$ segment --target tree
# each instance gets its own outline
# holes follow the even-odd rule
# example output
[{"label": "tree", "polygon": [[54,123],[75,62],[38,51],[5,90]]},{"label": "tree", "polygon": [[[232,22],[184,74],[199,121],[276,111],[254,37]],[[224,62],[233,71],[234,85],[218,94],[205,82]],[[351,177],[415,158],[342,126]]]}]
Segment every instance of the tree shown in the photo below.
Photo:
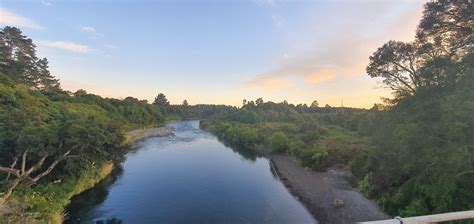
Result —
[{"label": "tree", "polygon": [[8,89],[16,93],[9,103],[0,104],[0,110],[5,111],[0,117],[0,156],[2,164],[0,162],[0,172],[6,175],[3,186],[3,191],[0,195],[0,203],[6,202],[18,185],[33,185],[49,174],[62,162],[73,157],[79,157],[85,161],[100,161],[111,156],[115,149],[120,148],[123,138],[119,125],[97,111],[97,107],[88,107],[83,104],[73,105],[66,103],[56,103],[44,98],[33,95],[23,86],[8,86],[0,83],[0,89]]},{"label": "tree", "polygon": [[378,199],[387,214],[408,216],[466,210],[471,208],[474,198],[471,193],[474,180],[474,163],[470,160],[474,155],[473,147],[474,105],[474,76],[474,35],[473,31],[474,7],[472,0],[439,0],[427,2],[414,41],[407,43],[391,41],[375,52],[366,71],[373,77],[382,77],[385,84],[395,90],[395,104],[384,106],[374,105],[366,118],[371,134],[372,148],[367,156],[360,157],[365,162],[360,162],[358,176],[363,173],[360,186],[365,194]]},{"label": "tree", "polygon": [[50,73],[48,69],[48,61],[46,58],[38,59],[36,55],[36,47],[31,39],[24,36],[18,28],[7,26],[0,30],[0,71],[13,79],[13,80],[34,88],[47,91],[54,91],[60,89],[59,80],[55,79]]},{"label": "tree", "polygon": [[425,52],[433,57],[447,57],[457,61],[472,51],[474,40],[474,28],[473,24],[474,16],[474,2],[469,0],[445,0],[441,1],[431,1],[426,3],[422,18],[418,27],[416,39],[420,44]]},{"label": "tree", "polygon": [[376,51],[370,58],[370,63],[367,69],[368,75],[372,77],[382,77],[385,84],[399,95],[404,96],[408,96],[414,94],[421,83],[418,70],[423,65],[423,59],[417,55],[416,45],[412,43],[406,43],[393,41],[389,41]]},{"label": "tree", "polygon": [[32,81],[35,87],[44,91],[49,92],[53,91],[60,90],[60,87],[59,80],[54,78],[50,73],[49,68],[49,63],[46,57],[42,59],[39,59],[36,63],[37,68],[35,72],[32,76]]},{"label": "tree", "polygon": [[314,100],[311,105],[310,108],[315,108],[319,107],[319,104],[317,100]]},{"label": "tree", "polygon": [[86,90],[82,89],[77,90],[75,93],[72,94],[77,97],[84,96],[88,94]]},{"label": "tree", "polygon": [[187,100],[184,100],[182,104],[182,105],[186,107],[190,105],[188,103]]},{"label": "tree", "polygon": [[262,98],[258,98],[255,102],[257,106],[263,105],[264,103],[263,99]]},{"label": "tree", "polygon": [[383,83],[394,91],[395,98],[398,99],[413,95],[421,88],[437,88],[441,87],[452,86],[460,80],[460,76],[465,68],[459,63],[472,52],[474,44],[474,26],[472,25],[474,10],[474,6],[472,1],[447,0],[428,2],[425,6],[424,14],[417,31],[417,35],[415,41],[407,43],[394,41],[390,41],[377,50],[370,58],[370,63],[366,69],[368,74],[372,77],[378,77],[383,78]]},{"label": "tree", "polygon": [[154,105],[163,106],[169,106],[169,103],[166,97],[163,93],[159,93],[155,98],[153,103]]}]

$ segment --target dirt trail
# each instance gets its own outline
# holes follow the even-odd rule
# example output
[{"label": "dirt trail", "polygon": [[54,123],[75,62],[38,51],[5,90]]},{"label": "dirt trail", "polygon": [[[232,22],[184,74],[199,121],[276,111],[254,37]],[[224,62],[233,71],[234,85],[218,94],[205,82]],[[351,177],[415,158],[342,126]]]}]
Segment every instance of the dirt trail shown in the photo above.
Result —
[{"label": "dirt trail", "polygon": [[[373,201],[367,199],[355,189],[350,186],[344,178],[344,173],[340,171],[332,170],[325,172],[316,172],[306,170],[293,161],[292,157],[285,155],[271,155],[270,157],[280,177],[290,191],[302,201],[313,215],[317,219],[319,223],[345,223],[352,223],[360,221],[366,221],[386,219],[390,217],[381,211]],[[344,206],[337,208],[333,205],[335,199],[340,199],[344,201]]]}]

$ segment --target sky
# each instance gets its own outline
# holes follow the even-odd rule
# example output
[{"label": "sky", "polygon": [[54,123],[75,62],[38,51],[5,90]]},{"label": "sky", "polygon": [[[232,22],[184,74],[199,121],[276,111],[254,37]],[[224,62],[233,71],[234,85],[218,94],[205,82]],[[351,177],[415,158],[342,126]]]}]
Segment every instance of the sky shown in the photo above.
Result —
[{"label": "sky", "polygon": [[70,1],[40,0],[36,1],[14,0],[1,0],[0,5],[0,24],[18,27],[37,44],[38,56],[49,58],[51,74],[60,79],[63,88],[74,92],[80,88],[105,97],[123,98],[130,96],[151,101],[159,93],[164,93],[172,104],[179,104],[185,99],[191,104],[211,103],[216,104],[241,105],[243,99],[254,100],[260,97],[267,101],[311,104],[314,99],[321,105],[340,106],[343,100],[344,106],[369,108],[375,103],[381,102],[380,97],[390,97],[390,91],[384,87],[379,79],[372,79],[364,72],[371,54],[389,40],[410,41],[414,39],[415,31],[422,14],[424,1],[412,0],[296,0],[290,1],[268,0],[154,0],[130,0]]}]

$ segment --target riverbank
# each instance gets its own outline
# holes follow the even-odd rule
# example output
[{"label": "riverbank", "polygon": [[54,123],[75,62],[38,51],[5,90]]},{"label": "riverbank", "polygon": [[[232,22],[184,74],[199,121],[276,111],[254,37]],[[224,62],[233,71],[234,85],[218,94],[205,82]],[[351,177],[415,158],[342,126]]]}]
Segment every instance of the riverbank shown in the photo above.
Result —
[{"label": "riverbank", "polygon": [[65,181],[61,183],[57,182],[46,184],[40,184],[31,189],[25,188],[19,188],[12,196],[5,206],[0,212],[0,223],[40,223],[57,224],[62,223],[65,216],[64,209],[70,201],[72,197],[94,186],[110,174],[113,168],[113,163],[106,162],[100,166],[92,165],[83,171],[77,179]]},{"label": "riverbank", "polygon": [[389,218],[389,216],[383,213],[374,202],[365,198],[362,194],[352,187],[349,184],[344,178],[345,174],[343,171],[329,170],[325,172],[318,172],[306,170],[302,167],[289,155],[271,154],[269,157],[279,175],[279,177],[292,194],[299,198],[319,223],[329,223],[333,224],[344,223],[352,223],[362,221],[380,220]]},{"label": "riverbank", "polygon": [[[147,138],[154,137],[164,137],[168,136],[173,135],[174,131],[172,128],[165,126],[163,127],[138,129],[126,132],[124,135],[125,139],[123,144],[132,144],[136,142]],[[105,163],[101,169],[99,175],[92,178],[80,178],[76,186],[75,190],[71,192],[68,196],[67,202],[62,207],[66,207],[72,197],[77,195],[93,187],[97,184],[103,180],[112,172],[113,168],[113,163]],[[62,223],[64,218],[64,214],[59,213],[51,216],[49,223]]]},{"label": "riverbank", "polygon": [[163,127],[140,129],[133,130],[125,133],[125,144],[133,144],[133,143],[147,138],[154,137],[163,137],[170,136],[174,134],[174,131],[172,127],[165,126]]},{"label": "riverbank", "polygon": [[[9,203],[0,209],[0,223],[49,223],[51,224],[62,223],[67,214],[64,214],[64,209],[69,203],[71,198],[93,187],[104,179],[112,172],[114,165],[111,161],[100,165],[94,165],[83,171],[79,178],[73,181],[66,181],[39,185],[32,189],[17,189]],[[149,137],[156,137],[169,136],[173,134],[173,129],[168,127],[160,127],[156,128],[138,129],[124,133],[125,140],[123,144],[131,144]]]}]

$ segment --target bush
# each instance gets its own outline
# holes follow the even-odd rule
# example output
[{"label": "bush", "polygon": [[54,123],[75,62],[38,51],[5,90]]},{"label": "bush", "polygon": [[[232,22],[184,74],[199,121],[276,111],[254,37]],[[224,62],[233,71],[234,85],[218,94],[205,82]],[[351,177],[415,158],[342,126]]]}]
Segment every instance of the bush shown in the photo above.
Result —
[{"label": "bush", "polygon": [[343,207],[344,205],[344,201],[341,199],[336,199],[338,198],[334,199],[333,204],[334,207],[336,208]]},{"label": "bush", "polygon": [[312,169],[313,170],[321,171],[327,168],[327,160],[328,154],[327,150],[326,150],[322,148],[314,148],[316,149],[309,150],[302,153],[300,157],[303,167],[308,167]]},{"label": "bush", "polygon": [[302,141],[298,139],[293,139],[289,144],[289,151],[293,157],[295,155],[305,147],[305,143]]},{"label": "bush", "polygon": [[303,134],[302,139],[303,141],[308,142],[315,141],[319,139],[319,135],[320,136],[318,131],[308,131]]},{"label": "bush", "polygon": [[271,136],[269,141],[269,145],[272,151],[278,153],[282,153],[288,150],[289,148],[289,140],[285,133],[281,132],[276,132]]}]

